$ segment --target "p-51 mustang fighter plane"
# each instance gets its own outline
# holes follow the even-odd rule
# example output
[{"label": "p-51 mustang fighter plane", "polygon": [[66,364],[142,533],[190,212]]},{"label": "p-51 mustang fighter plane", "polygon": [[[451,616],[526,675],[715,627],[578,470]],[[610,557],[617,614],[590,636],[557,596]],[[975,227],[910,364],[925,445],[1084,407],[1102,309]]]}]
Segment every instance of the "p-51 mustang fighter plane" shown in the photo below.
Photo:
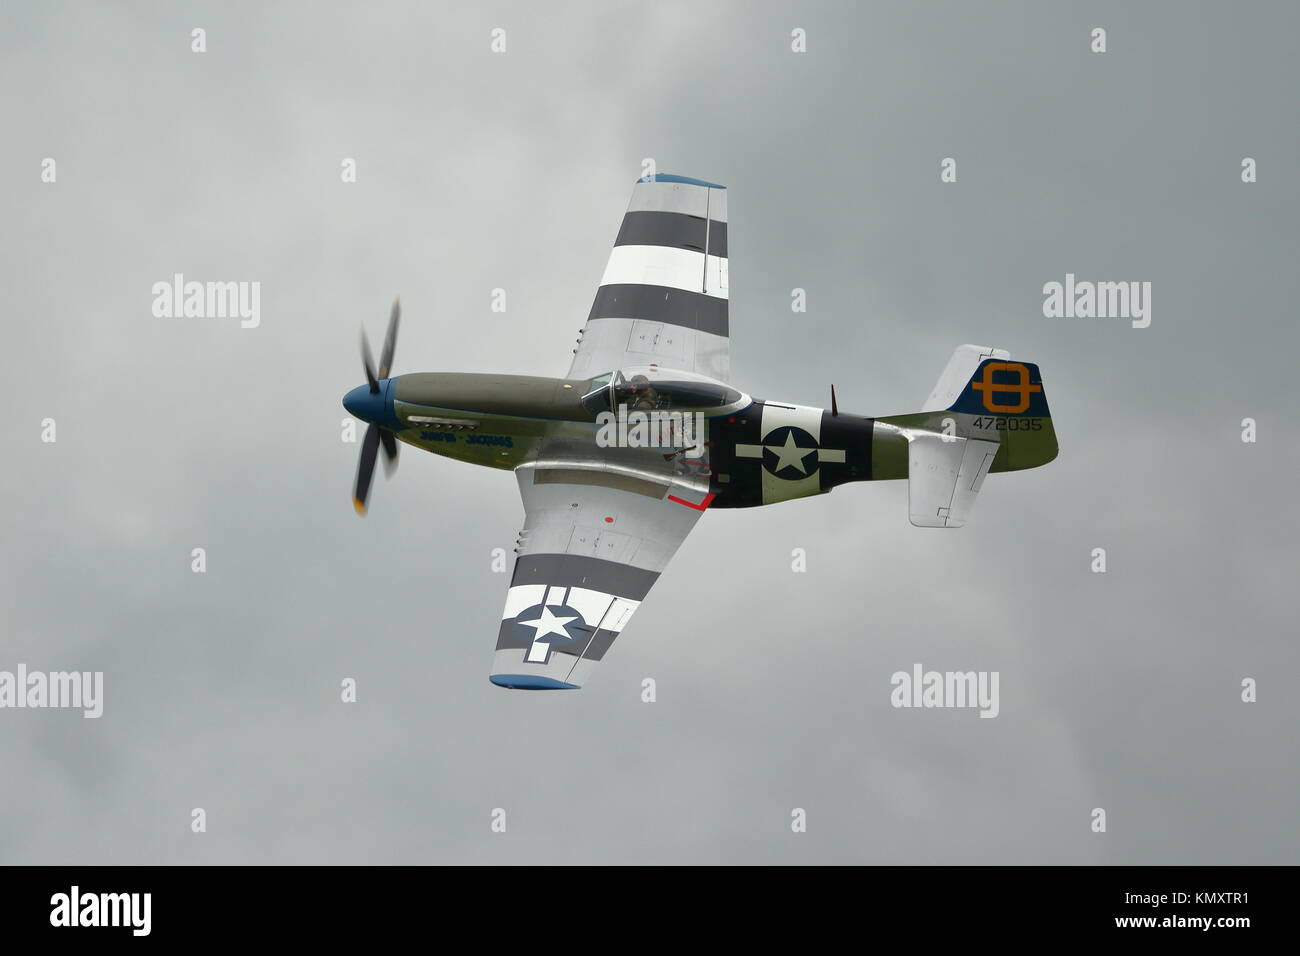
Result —
[{"label": "p-51 mustang fighter plane", "polygon": [[497,639],[491,682],[516,690],[581,688],[631,618],[693,526],[707,509],[752,507],[824,493],[848,481],[908,479],[910,520],[920,527],[955,528],[964,524],[987,473],[1034,468],[1055,459],[1057,443],[1038,367],[996,349],[964,344],[956,349],[921,412],[873,419],[839,412],[833,390],[830,410],[753,398],[729,383],[727,191],[722,186],[670,174],[638,180],[565,378],[456,373],[391,374],[399,311],[395,303],[377,371],[362,333],[366,383],[345,395],[344,408],[369,424],[361,450],[353,503],[363,515],[379,447],[389,468],[397,462],[398,440],[437,454],[516,473],[526,515]]}]

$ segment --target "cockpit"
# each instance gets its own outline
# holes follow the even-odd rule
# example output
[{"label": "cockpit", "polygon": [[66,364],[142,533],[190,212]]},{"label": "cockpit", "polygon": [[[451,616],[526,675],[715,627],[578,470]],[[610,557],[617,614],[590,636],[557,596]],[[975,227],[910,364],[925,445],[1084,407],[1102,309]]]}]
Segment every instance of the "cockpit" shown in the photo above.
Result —
[{"label": "cockpit", "polygon": [[621,406],[628,411],[654,411],[701,412],[707,415],[725,413],[748,403],[747,397],[734,388],[704,376],[677,370],[662,370],[655,366],[640,366],[619,370],[591,379],[587,391],[581,399],[583,406],[594,415],[607,411],[617,412]]}]

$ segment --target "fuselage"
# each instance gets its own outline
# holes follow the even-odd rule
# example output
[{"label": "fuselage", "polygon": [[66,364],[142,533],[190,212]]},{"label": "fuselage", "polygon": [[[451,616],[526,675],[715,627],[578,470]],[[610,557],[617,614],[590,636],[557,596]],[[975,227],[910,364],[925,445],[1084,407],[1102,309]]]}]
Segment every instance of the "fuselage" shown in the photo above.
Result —
[{"label": "fuselage", "polygon": [[[708,489],[711,507],[749,507],[823,493],[845,482],[907,477],[907,441],[901,428],[866,417],[795,404],[751,398],[727,385],[692,376],[689,389],[671,393],[679,398],[663,402],[662,396],[688,374],[653,368],[661,402],[618,402],[619,392],[603,398],[606,376],[591,380],[471,373],[410,373],[380,381],[380,392],[371,397],[364,385],[349,395],[344,404],[358,417],[384,425],[406,444],[472,464],[508,470],[539,463],[587,475],[591,483],[643,480],[665,486],[678,479]],[[637,435],[638,411],[643,419],[679,414],[699,423],[687,449],[670,440],[647,445],[645,433]],[[710,387],[719,390],[716,398],[694,392]],[[609,428],[611,420],[624,423],[622,430]],[[664,436],[651,427],[650,441]]]}]

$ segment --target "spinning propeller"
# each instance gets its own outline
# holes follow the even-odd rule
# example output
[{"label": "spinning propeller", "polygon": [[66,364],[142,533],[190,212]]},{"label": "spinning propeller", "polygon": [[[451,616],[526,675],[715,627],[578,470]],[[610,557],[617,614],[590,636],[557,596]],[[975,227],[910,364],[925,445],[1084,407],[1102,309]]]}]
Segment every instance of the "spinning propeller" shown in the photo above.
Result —
[{"label": "spinning propeller", "polygon": [[[353,497],[353,504],[358,514],[364,516],[378,450],[382,444],[385,455],[385,473],[390,476],[396,467],[398,458],[398,444],[393,431],[372,421],[368,426],[361,448]],[[363,364],[370,395],[379,395],[382,383],[390,376],[400,315],[400,297],[393,305],[377,373],[375,369],[372,355],[363,325],[361,335],[361,347]]]}]

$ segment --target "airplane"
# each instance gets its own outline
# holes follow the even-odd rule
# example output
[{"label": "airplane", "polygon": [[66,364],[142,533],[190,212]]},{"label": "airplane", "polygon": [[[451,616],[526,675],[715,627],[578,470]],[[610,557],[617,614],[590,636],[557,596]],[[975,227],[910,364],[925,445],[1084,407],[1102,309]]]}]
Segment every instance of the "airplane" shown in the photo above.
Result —
[{"label": "airplane", "polygon": [[638,179],[568,371],[562,378],[452,372],[391,374],[401,301],[394,303],[377,370],[362,328],[362,358],[367,382],[345,394],[344,408],[368,425],[360,451],[353,498],[356,511],[364,516],[378,450],[383,449],[386,472],[396,465],[399,442],[461,461],[515,472],[526,514],[500,622],[490,680],[500,687],[525,690],[578,689],[587,682],[695,524],[709,509],[763,506],[828,492],[849,481],[908,480],[910,523],[927,529],[963,526],[987,474],[1040,467],[1056,458],[1058,447],[1038,365],[1012,360],[1006,350],[970,345],[957,347],[920,412],[882,417],[841,414],[832,384],[830,409],[753,398],[730,383],[728,297],[728,194],[724,186],[688,177],[662,174]]}]

